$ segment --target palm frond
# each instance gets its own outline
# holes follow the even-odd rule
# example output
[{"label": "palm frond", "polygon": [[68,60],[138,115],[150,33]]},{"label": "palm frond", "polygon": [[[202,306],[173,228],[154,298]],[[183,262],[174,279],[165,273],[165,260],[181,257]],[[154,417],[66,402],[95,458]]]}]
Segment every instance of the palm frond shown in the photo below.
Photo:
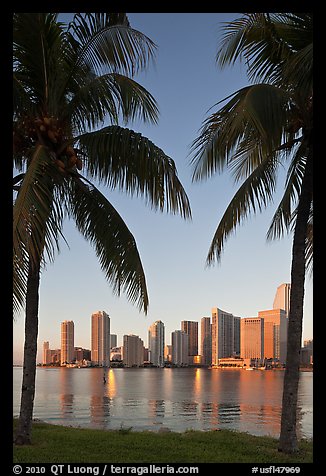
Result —
[{"label": "palm frond", "polygon": [[92,133],[84,134],[78,137],[79,148],[85,157],[85,166],[89,175],[95,177],[101,182],[113,188],[118,188],[125,191],[131,195],[142,195],[153,208],[179,214],[185,218],[191,218],[189,199],[178,177],[174,161],[163,152],[160,148],[156,146],[147,138],[129,129],[116,126],[110,126]]},{"label": "palm frond", "polygon": [[235,231],[237,227],[248,215],[252,211],[255,213],[265,208],[272,199],[275,190],[277,165],[276,160],[265,158],[242,184],[232,199],[225,212],[217,228],[211,243],[207,258],[207,264],[211,265],[215,259],[219,261],[225,242],[229,235]]},{"label": "palm frond", "polygon": [[229,64],[234,64],[236,60],[243,58],[246,62],[249,79],[253,81],[262,81],[271,84],[289,84],[289,80],[284,81],[286,77],[283,68],[291,59],[294,54],[311,42],[312,34],[311,16],[309,13],[300,15],[295,13],[286,14],[278,13],[249,13],[225,25],[222,43],[218,51],[216,59],[221,68]]},{"label": "palm frond", "polygon": [[93,70],[97,72],[103,71],[103,67],[108,66],[111,72],[118,72],[132,76],[140,70],[145,69],[150,61],[154,58],[154,54],[156,46],[147,36],[138,31],[131,28],[127,22],[123,24],[113,24],[110,21],[110,13],[91,13],[81,14],[77,13],[74,17],[69,26],[69,30],[78,43],[79,47],[78,55],[76,64],[84,63]]},{"label": "palm frond", "polygon": [[97,76],[91,75],[86,82],[84,76],[82,79],[84,83],[77,88],[75,93],[65,109],[64,116],[74,124],[74,128],[81,133],[87,129],[92,129],[109,117],[111,123],[117,124],[121,113],[124,121],[133,120],[139,118],[146,122],[157,123],[158,117],[158,108],[155,100],[151,94],[139,84],[128,77],[112,73],[107,75]]},{"label": "palm frond", "polygon": [[70,209],[78,229],[87,240],[93,245],[102,269],[114,292],[120,295],[121,291],[125,292],[129,300],[133,303],[137,303],[138,307],[146,313],[149,303],[144,272],[134,237],[129,230],[121,217],[112,205],[99,190],[83,178],[79,177],[74,179],[71,183],[70,196]]},{"label": "palm frond", "polygon": [[285,232],[290,230],[291,225],[293,218],[293,207],[296,206],[298,198],[301,192],[301,184],[305,169],[306,159],[306,144],[303,142],[298,146],[296,151],[293,151],[293,157],[289,167],[286,181],[284,194],[274,215],[270,226],[267,233],[267,239],[272,240],[280,238]]},{"label": "palm frond", "polygon": [[193,156],[191,162],[194,166],[193,180],[201,180],[221,171],[232,163],[233,157],[237,159],[244,157],[253,161],[253,165],[247,165],[247,171],[252,170],[263,155],[274,154],[277,148],[281,145],[284,134],[284,125],[286,121],[286,115],[288,96],[286,92],[274,86],[266,84],[258,84],[243,88],[235,92],[227,103],[217,113],[213,113],[205,122],[198,137],[193,143],[191,149]]}]

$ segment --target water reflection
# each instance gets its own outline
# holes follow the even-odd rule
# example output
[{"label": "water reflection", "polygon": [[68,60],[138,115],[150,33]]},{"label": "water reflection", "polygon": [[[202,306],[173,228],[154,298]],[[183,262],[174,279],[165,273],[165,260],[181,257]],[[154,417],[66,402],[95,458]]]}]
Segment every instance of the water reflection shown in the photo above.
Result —
[{"label": "water reflection", "polygon": [[90,420],[93,426],[105,429],[109,421],[110,415],[110,408],[111,400],[105,395],[99,396],[101,395],[92,395],[90,401]]},{"label": "water reflection", "polygon": [[[34,417],[57,423],[109,429],[117,429],[121,427],[131,427],[135,430],[169,428],[174,431],[184,431],[188,429],[207,430],[221,428],[236,429],[258,435],[263,434],[278,436],[280,428],[281,407],[284,372],[262,371],[248,372],[240,370],[189,369],[106,369],[106,383],[103,383],[103,369],[37,369],[36,394],[34,412]],[[312,374],[302,373],[300,379],[298,413],[298,427],[300,436],[312,437]],[[14,369],[14,415],[19,413],[21,382],[21,369]]]}]

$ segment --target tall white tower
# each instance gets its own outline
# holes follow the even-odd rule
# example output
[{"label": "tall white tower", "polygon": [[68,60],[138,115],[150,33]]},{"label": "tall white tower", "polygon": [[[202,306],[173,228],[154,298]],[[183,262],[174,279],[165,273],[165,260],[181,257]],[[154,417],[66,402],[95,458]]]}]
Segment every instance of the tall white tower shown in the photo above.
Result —
[{"label": "tall white tower", "polygon": [[148,335],[148,340],[149,358],[153,365],[160,367],[164,367],[164,361],[165,331],[165,327],[162,321],[158,320],[153,323],[149,328]]},{"label": "tall white tower", "polygon": [[75,356],[74,353],[74,322],[66,320],[61,323],[61,365],[73,362]]},{"label": "tall white tower", "polygon": [[288,283],[284,283],[279,286],[278,287],[275,296],[273,304],[273,309],[281,309],[285,310],[286,314],[286,318],[287,317],[289,316],[290,302],[290,293],[291,285]]},{"label": "tall white tower", "polygon": [[92,314],[91,319],[91,360],[94,365],[102,366],[106,366],[106,367],[110,365],[110,318],[108,314],[104,311],[97,311]]}]

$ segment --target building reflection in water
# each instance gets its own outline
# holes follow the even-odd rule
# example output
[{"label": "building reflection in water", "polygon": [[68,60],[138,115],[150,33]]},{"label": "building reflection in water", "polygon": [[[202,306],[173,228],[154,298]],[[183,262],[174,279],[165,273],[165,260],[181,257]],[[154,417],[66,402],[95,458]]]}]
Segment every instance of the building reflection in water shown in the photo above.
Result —
[{"label": "building reflection in water", "polygon": [[[174,431],[183,431],[187,429],[206,430],[222,428],[230,428],[255,434],[268,434],[279,437],[284,372],[280,371],[263,371],[257,370],[250,372],[240,369],[230,370],[196,368],[172,369],[105,369],[107,382],[103,382],[104,369],[62,369],[38,370],[38,392],[35,408],[35,417],[63,424],[102,428],[118,428],[123,425],[137,429],[157,429],[164,426]],[[300,385],[298,412],[298,432],[304,436],[312,434],[312,375],[303,374],[300,378],[304,380]]]},{"label": "building reflection in water", "polygon": [[73,384],[71,380],[73,376],[71,369],[61,368],[59,376],[60,396],[60,406],[61,418],[68,422],[69,421],[71,423],[75,416],[74,413],[74,401]]},{"label": "building reflection in water", "polygon": [[275,379],[283,379],[283,372],[268,371],[262,371],[258,370],[253,372],[248,372],[241,371],[240,376],[240,389],[241,413],[242,414],[240,431],[248,431],[258,435],[264,433],[275,437],[279,437],[280,427],[282,396],[282,385],[275,385]]},{"label": "building reflection in water", "polygon": [[110,408],[111,400],[105,395],[92,395],[90,401],[90,420],[91,424],[96,426],[97,428],[106,429],[109,422],[110,416]]},{"label": "building reflection in water", "polygon": [[106,377],[106,382],[105,389],[108,396],[108,397],[112,399],[116,396],[117,392],[117,385],[116,380],[115,373],[113,369],[109,369],[107,372]]}]

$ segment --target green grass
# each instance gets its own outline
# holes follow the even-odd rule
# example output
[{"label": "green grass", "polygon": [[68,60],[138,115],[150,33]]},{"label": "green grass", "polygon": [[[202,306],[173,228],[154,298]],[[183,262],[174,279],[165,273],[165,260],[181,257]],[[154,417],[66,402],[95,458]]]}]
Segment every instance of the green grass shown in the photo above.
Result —
[{"label": "green grass", "polygon": [[[170,432],[164,433],[126,431],[125,429],[112,431],[74,428],[47,424],[42,422],[33,422],[32,445],[26,446],[18,446],[14,445],[13,458],[14,463],[113,463],[220,463],[224,462],[237,463],[312,463],[312,441],[301,440],[299,452],[294,455],[288,455],[278,452],[278,440],[270,437],[260,437],[238,432],[226,430],[202,432],[198,431],[190,431],[183,433]],[[14,429],[16,424],[14,419]]]}]

